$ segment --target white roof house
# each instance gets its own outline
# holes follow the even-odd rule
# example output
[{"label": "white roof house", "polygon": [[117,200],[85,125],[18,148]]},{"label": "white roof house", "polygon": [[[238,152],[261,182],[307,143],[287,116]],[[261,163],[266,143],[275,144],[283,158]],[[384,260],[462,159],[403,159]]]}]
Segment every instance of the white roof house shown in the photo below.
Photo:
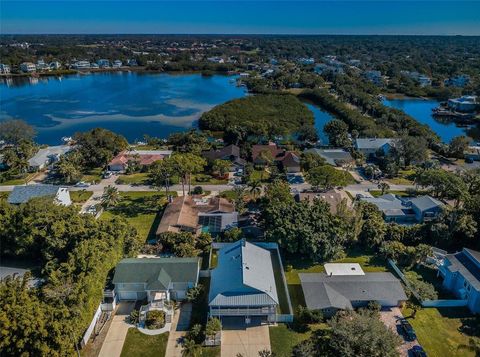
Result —
[{"label": "white roof house", "polygon": [[68,206],[72,204],[72,203],[68,189],[69,188],[52,185],[27,185],[23,186],[15,186],[13,190],[10,194],[7,201],[11,204],[20,204],[25,203],[34,198],[45,197],[51,196],[54,203],[61,205]]},{"label": "white roof house", "polygon": [[364,271],[358,263],[325,263],[324,266],[327,275],[331,276],[346,275],[365,275]]},{"label": "white roof house", "polygon": [[33,157],[28,160],[29,168],[31,171],[40,170],[46,167],[50,164],[57,161],[60,157],[73,149],[74,147],[67,145],[60,145],[58,146],[47,146],[49,147],[39,149],[37,153]]}]

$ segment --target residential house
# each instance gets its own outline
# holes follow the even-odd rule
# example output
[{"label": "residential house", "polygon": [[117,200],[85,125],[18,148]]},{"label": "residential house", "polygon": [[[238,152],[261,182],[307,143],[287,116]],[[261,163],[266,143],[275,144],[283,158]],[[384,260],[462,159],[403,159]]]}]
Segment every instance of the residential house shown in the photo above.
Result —
[{"label": "residential house", "polygon": [[227,200],[219,197],[206,198],[199,196],[181,196],[173,199],[166,207],[163,214],[156,233],[158,235],[165,232],[189,232],[198,235],[202,232],[208,232],[213,234],[217,234],[229,228],[237,226],[238,222],[238,214],[235,210],[234,205]]},{"label": "residential house", "polygon": [[212,149],[208,151],[203,151],[202,156],[210,162],[212,162],[218,159],[221,160],[226,160],[231,162],[233,167],[237,167],[242,168],[246,165],[246,161],[240,157],[240,148],[237,146],[232,144],[223,147],[219,149]]},{"label": "residential house", "polygon": [[91,65],[89,61],[81,60],[73,63],[72,66],[75,69],[87,69],[91,68]]},{"label": "residential house", "polygon": [[123,64],[122,61],[118,60],[115,60],[112,65],[113,68],[121,68]]},{"label": "residential house", "polygon": [[100,59],[96,62],[100,69],[101,68],[109,68],[110,66],[110,61],[107,59]]},{"label": "residential house", "polygon": [[43,59],[39,59],[38,61],[37,59],[36,69],[39,71],[43,71],[47,69],[49,69],[49,67],[45,62]]},{"label": "residential house", "polygon": [[355,140],[355,149],[364,155],[365,157],[370,158],[377,156],[377,153],[381,153],[385,156],[395,144],[396,140],[391,138],[359,138]]},{"label": "residential house", "polygon": [[243,239],[234,243],[227,244],[218,251],[218,263],[216,268],[211,271],[211,279],[209,295],[209,316],[224,319],[232,317],[243,317],[248,324],[251,318],[258,318],[262,322],[275,322],[277,307],[279,303],[276,286],[271,255],[270,251]]},{"label": "residential house", "polygon": [[464,87],[470,83],[470,76],[465,74],[461,74],[447,79],[445,79],[444,84],[445,86]]},{"label": "residential house", "polygon": [[296,173],[301,172],[300,157],[293,152],[289,151],[288,151],[278,160],[286,173]]},{"label": "residential house", "polygon": [[11,70],[10,66],[6,64],[0,64],[0,74],[10,74]]},{"label": "residential house", "polygon": [[383,78],[381,72],[377,70],[369,70],[364,72],[364,77],[376,85],[381,85],[383,82]]},{"label": "residential house", "polygon": [[35,70],[37,69],[35,64],[31,62],[24,62],[20,64],[20,69],[22,72],[29,73],[37,71]]},{"label": "residential house", "polygon": [[311,153],[316,154],[322,157],[325,161],[327,163],[333,166],[338,166],[342,167],[351,165],[354,161],[351,155],[347,150],[343,149],[323,149],[314,148],[305,150],[305,153]]},{"label": "residential house", "polygon": [[317,199],[322,200],[328,203],[330,207],[330,212],[336,215],[338,206],[340,203],[344,202],[347,208],[352,208],[352,201],[345,191],[333,189],[326,191],[322,192],[304,192],[296,194],[295,198],[297,202],[307,201],[312,203]]},{"label": "residential house", "polygon": [[68,145],[60,145],[58,146],[47,146],[49,147],[39,149],[33,157],[28,160],[29,171],[35,171],[42,170],[46,168],[53,163],[57,162],[60,158],[62,156],[66,154],[75,147]]},{"label": "residential house", "polygon": [[219,64],[223,64],[225,62],[223,58],[221,57],[210,57],[206,59],[208,60],[206,61]]},{"label": "residential house", "polygon": [[315,59],[310,57],[311,58],[302,57],[297,60],[297,64],[298,63],[302,65],[313,65],[315,63]]},{"label": "residential house", "polygon": [[465,248],[460,252],[446,255],[441,266],[439,268],[438,273],[443,279],[443,286],[454,294],[460,299],[465,300],[468,307],[472,313],[480,314],[480,252]]},{"label": "residential house", "polygon": [[272,160],[276,160],[284,155],[285,151],[277,146],[275,143],[270,142],[266,145],[262,145],[258,144],[252,146],[252,162],[257,165],[265,165],[266,163],[265,159],[261,157],[265,154],[271,156]]},{"label": "residential house", "polygon": [[54,203],[59,205],[68,206],[72,204],[72,203],[68,189],[69,188],[52,185],[34,184],[36,185],[29,185],[15,186],[13,190],[10,194],[7,200],[9,204],[20,204],[28,202],[30,199],[44,197],[52,197]]},{"label": "residential house", "polygon": [[150,302],[177,300],[181,300],[185,299],[188,288],[197,287],[200,268],[200,258],[196,257],[194,258],[129,258],[121,260],[116,266],[114,276],[112,281],[115,287],[115,292],[119,300],[142,300],[146,299]]},{"label": "residential house", "polygon": [[480,145],[470,145],[464,153],[465,157],[466,160],[479,161],[480,161]]},{"label": "residential house", "polygon": [[367,306],[372,301],[376,301],[383,307],[391,307],[400,306],[408,299],[400,281],[388,272],[376,272],[360,274],[356,271],[349,275],[345,275],[344,269],[337,269],[333,268],[332,271],[340,270],[339,274],[313,273],[300,273],[299,276],[307,307],[312,310],[321,310],[325,317],[333,316],[339,310],[352,310],[356,308]]},{"label": "residential house", "polygon": [[131,67],[133,67],[138,66],[137,60],[135,59],[130,59],[127,61],[127,65]]},{"label": "residential house", "polygon": [[455,98],[451,99],[448,100],[448,107],[453,110],[455,111],[468,113],[469,112],[473,112],[480,108],[480,102],[478,101],[476,96],[469,95],[471,96],[463,96],[459,98]]},{"label": "residential house", "polygon": [[155,162],[171,156],[172,152],[171,150],[127,150],[121,152],[111,160],[108,166],[109,171],[118,172],[123,172],[127,170],[129,162],[133,160],[138,160],[138,164],[142,167],[145,167],[149,166]]},{"label": "residential house", "polygon": [[409,71],[401,71],[401,75],[402,74],[418,83],[420,87],[424,87],[429,86],[433,83],[432,82],[431,78],[418,72],[414,71],[413,72]]},{"label": "residential house", "polygon": [[427,195],[413,198],[405,198],[390,194],[386,194],[379,197],[362,197],[361,201],[374,204],[382,213],[386,222],[394,222],[401,223],[422,222],[434,219],[443,209],[443,203]]},{"label": "residential house", "polygon": [[52,70],[59,70],[61,67],[61,63],[58,61],[54,61],[49,64],[49,68]]}]

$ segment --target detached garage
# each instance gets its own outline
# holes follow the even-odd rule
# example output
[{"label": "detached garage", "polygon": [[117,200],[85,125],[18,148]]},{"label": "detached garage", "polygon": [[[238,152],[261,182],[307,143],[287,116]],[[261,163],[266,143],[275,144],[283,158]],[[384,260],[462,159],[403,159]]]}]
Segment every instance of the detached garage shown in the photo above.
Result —
[{"label": "detached garage", "polygon": [[131,258],[124,259],[116,266],[113,281],[115,287],[115,291],[119,300],[142,300],[146,299],[150,302],[156,301],[175,300],[183,300],[188,289],[197,286],[200,267],[200,258]]}]

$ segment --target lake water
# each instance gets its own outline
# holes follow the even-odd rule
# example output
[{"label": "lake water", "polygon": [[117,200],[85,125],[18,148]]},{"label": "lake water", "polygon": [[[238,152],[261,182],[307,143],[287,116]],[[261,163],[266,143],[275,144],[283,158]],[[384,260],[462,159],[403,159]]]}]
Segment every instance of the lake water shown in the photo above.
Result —
[{"label": "lake water", "polygon": [[59,144],[62,136],[70,136],[79,131],[85,131],[95,127],[102,127],[123,135],[131,142],[143,139],[144,134],[160,137],[164,137],[173,132],[186,130],[194,125],[202,113],[223,102],[246,95],[246,89],[236,86],[234,77],[217,75],[211,76],[203,76],[199,74],[184,74],[180,75],[162,74],[143,74],[127,72],[118,72],[39,78],[16,78],[8,82],[4,80],[0,85],[0,120],[11,118],[23,119],[37,129],[36,141],[41,144]]},{"label": "lake water", "polygon": [[310,103],[306,102],[305,103],[309,109],[313,112],[315,120],[315,127],[317,130],[322,145],[328,145],[329,141],[328,138],[323,129],[325,125],[326,124],[334,118],[332,115],[322,110],[318,107]]},{"label": "lake water", "polygon": [[426,124],[446,143],[450,142],[452,138],[462,135],[467,135],[476,140],[480,139],[480,125],[473,125],[461,127],[450,121],[439,121],[432,117],[432,109],[438,106],[440,102],[433,100],[427,100],[407,98],[405,99],[383,100],[383,104],[403,111],[411,116],[421,123]]}]

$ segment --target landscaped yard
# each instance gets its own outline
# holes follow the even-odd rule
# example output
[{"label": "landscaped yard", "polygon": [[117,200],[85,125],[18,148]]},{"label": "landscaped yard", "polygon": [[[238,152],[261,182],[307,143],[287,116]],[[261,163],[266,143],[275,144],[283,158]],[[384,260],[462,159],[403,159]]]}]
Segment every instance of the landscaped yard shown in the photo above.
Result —
[{"label": "landscaped yard", "polygon": [[164,357],[165,355],[168,339],[169,332],[158,335],[151,336],[142,333],[135,328],[129,328],[122,350],[121,357]]},{"label": "landscaped yard", "polygon": [[[411,310],[403,309],[403,315],[407,317],[415,331],[419,342],[424,347],[429,357],[458,356],[475,356],[475,353],[461,346],[468,345],[470,337],[458,330],[463,326],[467,325],[478,324],[478,319],[474,321],[471,314],[465,308],[447,308],[443,309],[429,308],[419,310],[416,314],[415,318],[408,318],[411,314]],[[473,337],[479,341],[480,337]]]},{"label": "landscaped yard", "polygon": [[103,170],[102,168],[96,168],[83,172],[83,177],[79,180],[82,181],[90,183],[96,182],[96,183],[100,182],[102,178]]},{"label": "landscaped yard", "polygon": [[[125,218],[132,226],[136,228],[142,243],[155,237],[155,232],[161,217],[160,211],[161,212],[167,202],[164,192],[141,191],[136,192],[121,192],[120,194],[121,200],[117,206],[104,212],[102,215],[102,219],[108,219],[117,216]],[[174,195],[177,193],[169,193]]]},{"label": "landscaped yard", "polygon": [[216,178],[210,175],[202,174],[198,174],[200,175],[192,175],[191,185],[223,185],[228,184],[228,180]]},{"label": "landscaped yard", "polygon": [[301,342],[308,339],[311,335],[313,331],[318,330],[322,328],[326,328],[326,324],[318,324],[310,325],[306,331],[296,331],[290,328],[285,324],[279,324],[276,326],[269,327],[271,348],[276,357],[291,357],[293,348]]},{"label": "landscaped yard", "polygon": [[27,183],[33,179],[37,174],[36,172],[34,173],[29,173],[24,175],[20,177],[14,178],[6,181],[0,182],[1,187],[2,186],[19,185],[23,185]]},{"label": "landscaped yard", "polygon": [[264,170],[253,170],[249,176],[249,181],[256,181],[267,182],[270,176],[270,174],[268,171]]},{"label": "landscaped yard", "polygon": [[134,174],[124,175],[120,175],[116,181],[117,184],[121,184],[140,185],[149,185],[149,173],[132,173]]},{"label": "landscaped yard", "polygon": [[81,204],[87,201],[93,194],[93,192],[91,191],[82,190],[78,191],[71,191],[69,192],[71,199],[74,204]]}]

